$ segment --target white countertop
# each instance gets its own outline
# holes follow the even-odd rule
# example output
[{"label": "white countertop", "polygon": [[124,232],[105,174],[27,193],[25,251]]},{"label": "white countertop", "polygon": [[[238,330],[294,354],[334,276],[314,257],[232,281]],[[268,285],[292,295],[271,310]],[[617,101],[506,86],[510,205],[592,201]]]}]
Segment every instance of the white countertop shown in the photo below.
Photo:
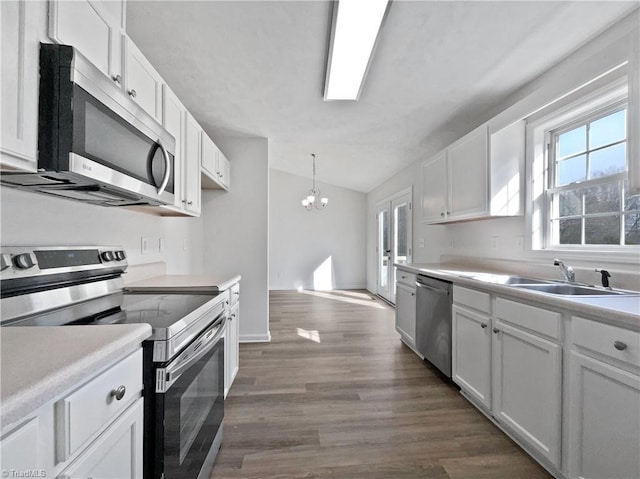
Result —
[{"label": "white countertop", "polygon": [[194,292],[216,292],[228,290],[234,284],[241,280],[241,276],[237,275],[232,277],[218,277],[214,275],[161,275],[126,284],[125,289],[133,290],[143,292],[159,292],[170,289],[175,291]]},{"label": "white countertop", "polygon": [[60,327],[0,327],[0,379],[1,383],[0,398],[0,420],[5,427],[12,423],[31,413],[65,391],[89,378],[102,368],[139,348],[142,341],[151,335],[151,327],[147,324],[129,324],[125,325],[84,325]]},{"label": "white countertop", "polygon": [[[480,275],[484,273],[497,274],[509,274],[502,271],[492,271],[484,270],[480,271],[476,268],[468,268],[462,265],[413,263],[412,264],[396,265],[399,269],[414,273],[420,273],[452,282],[459,285],[473,287],[523,300],[541,303],[547,306],[561,308],[580,314],[588,315],[601,321],[622,326],[636,330],[640,330],[640,292],[635,296],[569,296],[551,294],[490,282],[490,276],[486,281],[465,277],[469,275]],[[514,276],[524,276],[518,274]]]}]

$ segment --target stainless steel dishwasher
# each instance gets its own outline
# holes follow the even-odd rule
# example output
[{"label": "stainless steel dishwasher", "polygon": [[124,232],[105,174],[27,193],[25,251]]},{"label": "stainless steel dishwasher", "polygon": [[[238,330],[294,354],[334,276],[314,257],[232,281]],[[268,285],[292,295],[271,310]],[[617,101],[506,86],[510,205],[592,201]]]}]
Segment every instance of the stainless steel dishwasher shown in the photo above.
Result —
[{"label": "stainless steel dishwasher", "polygon": [[416,348],[423,356],[449,378],[451,377],[452,352],[452,283],[444,281],[423,275],[418,275],[416,283],[417,288],[416,305]]}]

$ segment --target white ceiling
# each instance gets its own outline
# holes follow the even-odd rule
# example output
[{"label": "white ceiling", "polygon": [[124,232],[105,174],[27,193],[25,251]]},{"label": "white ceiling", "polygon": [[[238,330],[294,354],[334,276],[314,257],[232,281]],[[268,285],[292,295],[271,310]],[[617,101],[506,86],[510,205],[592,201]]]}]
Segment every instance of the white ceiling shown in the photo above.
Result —
[{"label": "white ceiling", "polygon": [[164,2],[128,1],[126,30],[211,137],[256,136],[270,138],[270,167],[303,176],[311,177],[310,152],[318,155],[318,180],[367,193],[408,164],[434,153],[483,122],[502,100],[637,7],[638,1],[554,1],[394,1],[382,32],[359,102],[323,102],[323,90],[330,25],[331,1],[195,1]]}]

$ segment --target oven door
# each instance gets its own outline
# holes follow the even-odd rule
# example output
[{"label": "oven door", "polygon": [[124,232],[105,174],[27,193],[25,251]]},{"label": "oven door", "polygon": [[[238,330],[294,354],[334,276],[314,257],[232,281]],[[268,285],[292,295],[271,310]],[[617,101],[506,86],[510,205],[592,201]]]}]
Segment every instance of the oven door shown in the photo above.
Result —
[{"label": "oven door", "polygon": [[168,479],[191,479],[208,478],[222,440],[222,425],[224,413],[224,332],[226,317],[223,312],[212,325],[174,359],[163,367],[156,369],[156,384],[154,421],[156,434],[146,437],[154,451],[152,463],[154,467],[148,469],[154,471],[150,477]]}]

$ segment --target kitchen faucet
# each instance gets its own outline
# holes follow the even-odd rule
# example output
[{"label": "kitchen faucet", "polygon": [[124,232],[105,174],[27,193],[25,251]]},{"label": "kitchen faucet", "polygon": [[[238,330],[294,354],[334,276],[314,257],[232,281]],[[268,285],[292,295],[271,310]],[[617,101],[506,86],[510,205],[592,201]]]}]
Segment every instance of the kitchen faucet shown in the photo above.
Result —
[{"label": "kitchen faucet", "polygon": [[569,266],[566,266],[563,262],[558,259],[554,259],[554,265],[559,267],[566,281],[571,283],[575,282],[575,274],[573,268]]}]

